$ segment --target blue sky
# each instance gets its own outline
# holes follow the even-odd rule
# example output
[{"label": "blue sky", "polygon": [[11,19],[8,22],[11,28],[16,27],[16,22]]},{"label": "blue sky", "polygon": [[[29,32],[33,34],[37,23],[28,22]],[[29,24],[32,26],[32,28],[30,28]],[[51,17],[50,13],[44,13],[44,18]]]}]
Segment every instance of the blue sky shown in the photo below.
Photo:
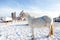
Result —
[{"label": "blue sky", "polygon": [[38,16],[42,15],[46,15],[44,14],[51,16],[51,17],[55,17],[59,15],[60,13],[60,0],[0,0],[0,16],[10,16],[10,13],[16,11],[17,13],[17,14],[22,10],[26,10],[26,11],[31,13],[29,14],[34,14]]}]

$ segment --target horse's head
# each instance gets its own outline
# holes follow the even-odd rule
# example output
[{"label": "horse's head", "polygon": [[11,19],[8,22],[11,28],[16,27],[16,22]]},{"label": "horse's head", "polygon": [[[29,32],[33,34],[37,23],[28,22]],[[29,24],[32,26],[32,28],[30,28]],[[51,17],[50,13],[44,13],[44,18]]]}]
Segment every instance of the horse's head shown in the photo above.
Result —
[{"label": "horse's head", "polygon": [[20,16],[21,18],[25,18],[26,20],[30,20],[31,18],[31,16],[29,15],[30,14],[24,11],[21,11]]}]

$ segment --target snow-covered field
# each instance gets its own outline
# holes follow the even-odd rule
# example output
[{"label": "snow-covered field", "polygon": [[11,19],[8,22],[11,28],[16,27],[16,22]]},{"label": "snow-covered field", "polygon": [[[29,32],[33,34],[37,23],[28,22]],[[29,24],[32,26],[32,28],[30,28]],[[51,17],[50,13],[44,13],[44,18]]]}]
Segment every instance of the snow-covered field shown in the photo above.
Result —
[{"label": "snow-covered field", "polygon": [[[12,23],[7,23],[9,24],[4,23],[0,23],[0,40],[32,40],[32,28],[29,26],[24,24],[27,24],[27,22],[14,22]],[[34,40],[60,40],[60,27],[59,26],[60,24],[56,23],[55,22],[54,33],[54,37],[52,38],[46,36],[49,34],[49,28],[47,27],[35,28],[34,29]]]}]

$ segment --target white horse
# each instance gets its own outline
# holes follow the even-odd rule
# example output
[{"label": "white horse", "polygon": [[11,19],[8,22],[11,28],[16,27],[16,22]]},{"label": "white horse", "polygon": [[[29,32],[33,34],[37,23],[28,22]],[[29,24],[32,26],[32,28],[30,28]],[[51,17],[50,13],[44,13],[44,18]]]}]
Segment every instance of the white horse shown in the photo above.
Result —
[{"label": "white horse", "polygon": [[[44,16],[36,18],[31,17],[28,13],[23,13],[25,12],[21,13],[24,14],[24,15],[27,19],[28,20],[28,24],[32,27],[32,36],[33,40],[34,40],[34,27],[49,27],[50,29],[51,31],[52,28],[51,24],[51,20],[48,16]],[[52,33],[51,32],[50,30],[49,35],[50,37]]]}]

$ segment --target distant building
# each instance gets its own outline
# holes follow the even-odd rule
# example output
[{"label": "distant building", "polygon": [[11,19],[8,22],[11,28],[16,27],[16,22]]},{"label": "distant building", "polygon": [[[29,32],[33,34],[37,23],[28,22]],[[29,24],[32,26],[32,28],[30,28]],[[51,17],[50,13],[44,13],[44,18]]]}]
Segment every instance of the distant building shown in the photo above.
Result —
[{"label": "distant building", "polygon": [[1,21],[3,17],[0,17],[0,19]]},{"label": "distant building", "polygon": [[6,22],[4,23],[8,22],[12,22],[12,18],[10,17],[3,17],[1,21],[0,22],[4,22],[2,23]]},{"label": "distant building", "polygon": [[10,17],[5,17],[1,19],[4,21],[11,21],[13,19]]},{"label": "distant building", "polygon": [[11,15],[12,19],[15,20],[16,20],[16,12],[12,12]]},{"label": "distant building", "polygon": [[59,17],[53,18],[53,21],[56,22],[60,22],[60,15]]}]

